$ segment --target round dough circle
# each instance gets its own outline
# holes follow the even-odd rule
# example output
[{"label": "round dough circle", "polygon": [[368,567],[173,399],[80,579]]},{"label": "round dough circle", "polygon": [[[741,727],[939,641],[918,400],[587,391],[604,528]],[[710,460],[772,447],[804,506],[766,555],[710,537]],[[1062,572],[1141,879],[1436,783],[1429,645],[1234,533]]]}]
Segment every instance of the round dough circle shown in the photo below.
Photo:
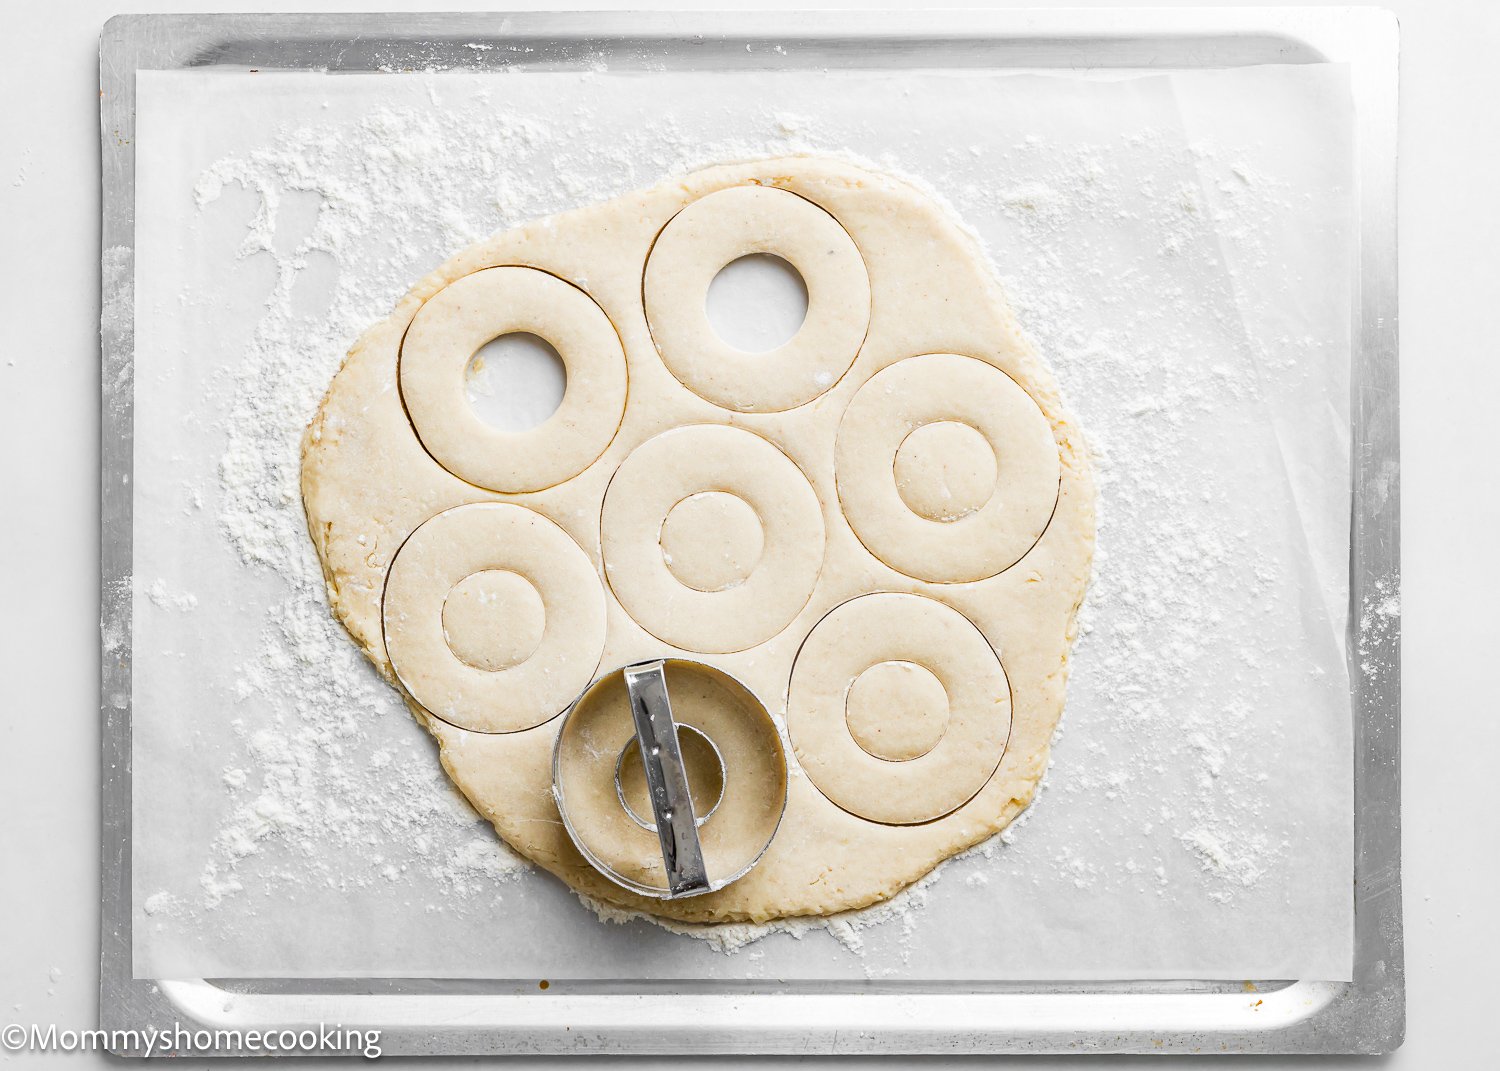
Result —
[{"label": "round dough circle", "polygon": [[[713,742],[725,764],[723,791],[716,808],[697,828],[708,877],[716,889],[739,877],[761,857],[779,825],[787,798],[787,763],[774,722],[764,708],[745,687],[723,673],[699,663],[673,659],[665,665],[674,721],[700,731]],[[615,671],[593,684],[570,710],[554,747],[554,787],[567,830],[583,855],[613,879],[648,896],[662,896],[667,892],[659,837],[654,830],[635,821],[622,803],[615,779],[618,756],[636,734],[623,674]]]},{"label": "round dough circle", "polygon": [[[666,431],[636,448],[621,465],[605,494],[602,513],[602,547],[607,578],[616,596],[635,621],[657,638],[686,650],[724,654],[744,650],[775,636],[791,622],[812,594],[823,561],[824,529],[818,497],[799,467],[770,442],[751,432],[722,425],[691,425]],[[755,511],[765,539],[759,560],[742,583],[716,591],[700,591],[681,582],[666,564],[660,541],[664,520],[680,501],[705,491],[727,491]]]},{"label": "round dough circle", "polygon": [[664,560],[673,576],[689,587],[705,592],[720,591],[741,583],[752,573],[764,553],[764,530],[753,508],[741,498],[726,492],[708,491],[691,495],[671,508],[662,525],[659,541]]},{"label": "round dough circle", "polygon": [[[626,362],[620,339],[608,317],[585,292],[543,271],[522,266],[481,269],[455,281],[430,298],[417,313],[400,347],[399,372],[400,391],[414,429],[428,453],[447,470],[472,484],[500,492],[536,491],[561,483],[583,471],[603,453],[621,423],[627,394]],[[567,381],[560,407],[536,428],[518,432],[503,431],[481,419],[467,400],[465,372],[475,352],[493,338],[512,333],[532,333],[552,345],[564,363]]]},{"label": "round dough circle", "polygon": [[[589,556],[553,521],[529,509],[513,504],[483,503],[457,506],[426,520],[400,547],[390,567],[381,608],[385,643],[392,667],[407,692],[433,716],[461,728],[484,733],[510,733],[534,727],[556,717],[587,685],[597,668],[605,640],[606,617],[602,586]],[[450,647],[444,631],[444,606],[467,577],[492,570],[514,573],[534,587],[542,603],[544,618],[541,638],[529,656],[511,667],[492,672],[467,663]]]},{"label": "round dough circle", "polygon": [[861,749],[874,757],[894,762],[909,761],[930,752],[946,733],[950,712],[947,694],[940,681],[927,669],[908,661],[887,661],[871,666],[852,681],[846,697],[845,719],[850,733]]},{"label": "round dough circle", "polygon": [[[676,214],[659,235],[647,262],[644,284],[645,308],[654,340],[666,366],[687,388],[712,403],[741,412],[780,412],[807,403],[830,389],[851,366],[866,336],[870,317],[870,285],[863,259],[848,233],[830,214],[802,197],[784,190],[750,185],[729,188],[704,196]],[[705,311],[708,288],[722,267],[742,257],[759,253],[772,254],[789,262],[803,278],[809,301],[803,325],[788,343],[764,353],[748,354],[726,344],[714,330]]]},{"label": "round dough circle", "polygon": [[951,522],[978,510],[992,497],[997,483],[998,470],[994,452],[986,439],[971,426],[954,421],[939,421],[920,426],[901,443],[894,458],[894,472],[898,491],[903,501],[912,512],[932,521]]},{"label": "round dough circle", "polygon": [[442,622],[445,639],[456,656],[466,664],[482,670],[497,672],[522,663],[533,654],[541,642],[545,623],[545,611],[540,595],[530,582],[518,574],[504,570],[487,569],[468,575],[450,590],[442,607]]},{"label": "round dough circle", "polygon": [[[878,593],[843,602],[815,626],[794,662],[788,699],[787,727],[797,759],[815,786],[836,805],[862,818],[885,824],[917,824],[944,816],[971,800],[997,769],[1008,742],[1011,704],[1009,685],[998,657],[977,627],[959,612],[937,601],[911,594]],[[890,761],[868,754],[853,737],[847,719],[850,688],[870,667],[893,661],[914,663],[935,676],[946,694],[949,712],[946,730],[931,751],[908,761]]]},{"label": "round dough circle", "polygon": [[[878,372],[855,394],[839,425],[836,442],[836,482],[840,501],[852,528],[868,550],[892,568],[915,578],[940,583],[965,583],[986,579],[1011,567],[1033,547],[1049,523],[1059,494],[1060,465],[1058,449],[1048,420],[1028,394],[1003,371],[978,359],[950,354],[931,354],[905,359]],[[965,424],[989,442],[996,462],[996,481],[982,506],[950,521],[933,520],[911,509],[908,496],[929,504],[940,496],[908,485],[905,497],[899,484],[897,460],[903,444],[925,426],[945,422]]]}]

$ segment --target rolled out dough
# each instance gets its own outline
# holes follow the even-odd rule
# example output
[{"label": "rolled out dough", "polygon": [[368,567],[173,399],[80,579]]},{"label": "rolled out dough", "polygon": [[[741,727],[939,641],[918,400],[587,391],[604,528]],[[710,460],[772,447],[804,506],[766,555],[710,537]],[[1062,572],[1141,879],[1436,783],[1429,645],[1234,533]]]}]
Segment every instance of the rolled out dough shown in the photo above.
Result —
[{"label": "rolled out dough", "polygon": [[[797,156],[715,167],[494,236],[455,255],[356,342],[304,436],[303,491],[311,535],[324,566],[332,611],[436,739],[448,775],[508,844],[582,893],[618,906],[697,923],[847,911],[879,901],[1008,824],[1033,798],[1063,704],[1068,655],[1092,559],[1094,489],[1081,436],[1064,411],[1052,376],[1021,335],[983,253],[935,202],[905,181],[840,161]],[[613,884],[581,856],[563,827],[550,790],[560,713],[594,675],[637,660],[676,656],[706,663],[744,683],[779,723],[790,764],[786,812],[765,856],[746,876],[716,893],[675,902],[640,897]],[[490,337],[524,330],[551,341],[567,364],[568,384],[559,413],[528,433],[480,432],[462,406],[462,368]],[[752,252],[781,256],[801,272],[810,295],[806,322],[792,341],[768,354],[742,354],[716,339],[702,309],[707,287],[723,264]],[[618,807],[622,860],[649,871],[653,838]],[[726,760],[726,802],[741,771],[765,760],[741,740],[715,740]],[[733,853],[739,810],[726,803],[704,822],[700,835]],[[610,784],[582,786],[610,805],[619,740],[580,769],[608,772]]]}]

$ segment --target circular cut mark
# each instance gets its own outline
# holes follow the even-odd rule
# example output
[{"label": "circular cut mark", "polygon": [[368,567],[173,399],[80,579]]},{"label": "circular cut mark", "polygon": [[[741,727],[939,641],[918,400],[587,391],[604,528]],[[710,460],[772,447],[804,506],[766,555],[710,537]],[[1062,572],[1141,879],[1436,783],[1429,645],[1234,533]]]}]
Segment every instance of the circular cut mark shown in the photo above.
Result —
[{"label": "circular cut mark", "polygon": [[862,750],[877,758],[892,762],[909,761],[928,753],[938,744],[947,729],[949,714],[948,696],[940,681],[929,671],[914,663],[903,661],[887,661],[871,666],[853,681],[846,696],[845,716],[850,734]]},{"label": "circular cut mark", "polygon": [[[382,609],[385,646],[393,668],[406,691],[433,716],[461,728],[488,733],[521,731],[543,723],[559,714],[591,680],[603,649],[606,620],[602,586],[590,558],[559,526],[544,516],[516,504],[484,503],[455,507],[426,520],[399,549],[387,576]],[[522,584],[532,589],[540,603],[540,636],[527,654],[506,664],[528,645],[527,624],[506,631],[495,645],[483,642],[492,612],[479,597],[494,592],[502,603],[535,622],[536,608],[529,608]]]},{"label": "circular cut mark", "polygon": [[[448,471],[473,484],[503,493],[541,490],[571,478],[592,464],[610,443],[622,418],[626,395],[626,361],[617,333],[605,313],[582,291],[545,272],[520,266],[480,270],[455,281],[428,300],[415,316],[403,342],[399,362],[400,390],[415,430],[426,450]],[[484,421],[470,404],[466,373],[476,352],[491,339],[521,333],[537,335],[555,349],[566,370],[561,404],[542,424],[525,431],[505,431]]]},{"label": "circular cut mark", "polygon": [[[939,583],[965,583],[984,579],[1010,568],[1034,546],[1050,522],[1059,491],[1060,467],[1058,449],[1047,418],[1024,390],[1000,369],[978,359],[950,354],[933,354],[905,359],[878,372],[858,390],[841,420],[836,439],[836,484],[845,515],[864,546],[889,566],[911,577]],[[952,518],[944,517],[943,463],[936,458],[958,455],[953,483],[964,500],[983,503]],[[962,425],[986,441],[995,476],[986,489],[984,455],[965,432],[941,427],[950,423]]]},{"label": "circular cut mark", "polygon": [[763,527],[753,508],[742,499],[726,492],[708,491],[691,495],[671,508],[662,525],[660,540],[663,559],[672,575],[681,583],[696,590],[707,592],[721,591],[744,582],[762,558],[765,540]]},{"label": "circular cut mark", "polygon": [[[885,824],[916,824],[945,816],[971,800],[995,772],[1004,753],[1009,735],[1011,702],[1008,681],[996,655],[976,626],[959,612],[936,601],[912,594],[876,593],[841,604],[814,627],[794,662],[788,698],[787,727],[799,763],[817,788],[834,803],[859,817]],[[942,690],[948,712],[944,729],[931,749],[917,757],[895,762],[870,753],[854,735],[851,713],[860,725],[893,725],[909,716],[897,707],[905,695],[935,705],[935,694],[919,683],[893,689],[883,664],[910,663],[930,673]],[[917,731],[901,730],[906,742],[896,753],[913,750],[921,734],[931,735],[935,717],[918,718]],[[862,688],[857,682],[878,669],[879,676]]]},{"label": "circular cut mark", "polygon": [[[725,783],[725,768],[722,756],[717,747],[703,732],[689,725],[678,724],[677,729],[679,748],[687,778],[697,826],[701,827],[712,815],[722,801]],[[657,831],[638,739],[633,736],[621,751],[616,763],[616,790],[621,806],[638,825],[652,832]]]},{"label": "circular cut mark", "polygon": [[[719,653],[739,652],[769,639],[785,628],[808,601],[821,568],[825,532],[818,497],[798,466],[770,442],[750,432],[721,425],[693,425],[670,430],[637,447],[621,465],[604,496],[601,530],[606,577],[625,610],[652,635],[685,650]],[[727,561],[738,567],[748,561],[746,536],[727,536],[710,526],[691,524],[692,538],[677,539],[677,524],[665,525],[675,506],[690,497],[715,490],[742,501],[757,518],[763,548],[742,582],[717,590],[703,590],[681,580],[667,563],[664,547],[676,562],[695,562],[694,582],[707,583],[701,572]]]},{"label": "circular cut mark", "polygon": [[939,421],[918,427],[902,442],[895,455],[894,468],[897,489],[903,501],[912,512],[932,521],[951,522],[975,512],[984,506],[996,489],[997,465],[994,451],[984,436],[969,425],[953,421]]},{"label": "circular cut mark", "polygon": [[504,432],[522,432],[540,426],[559,408],[565,393],[567,379],[565,366],[554,347],[543,338],[527,332],[512,332],[493,339],[481,346],[468,363],[465,374],[466,398],[478,417],[487,424]]},{"label": "circular cut mark", "polygon": [[807,288],[799,272],[784,259],[770,254],[753,254],[739,258],[724,266],[711,282],[706,298],[706,313],[715,333],[727,344],[742,352],[758,354],[776,349],[790,341],[805,322],[808,305]]},{"label": "circular cut mark", "polygon": [[521,663],[532,655],[541,642],[545,621],[545,612],[541,597],[534,586],[522,576],[505,570],[482,570],[465,577],[449,591],[442,610],[443,631],[448,646],[461,661],[478,669],[497,672]]},{"label": "circular cut mark", "polygon": [[[617,787],[617,770],[623,779],[633,770],[645,781],[638,754],[633,747],[635,728],[623,675],[614,671],[595,682],[568,712],[554,748],[553,788],[568,834],[587,860],[613,880],[644,895],[660,897],[667,893],[660,841],[649,820],[652,812],[641,784],[639,795],[628,785]],[[745,687],[722,672],[699,663],[674,659],[665,662],[668,691],[681,742],[691,749],[692,730],[702,734],[722,755],[724,770],[722,796],[699,826],[699,837],[710,886],[717,889],[743,875],[763,855],[779,825],[787,797],[787,762],[776,727],[763,705]],[[705,796],[694,777],[694,760],[688,756],[690,785],[696,808]],[[630,800],[635,816],[623,805],[622,796]]]},{"label": "circular cut mark", "polygon": [[[852,239],[830,214],[796,194],[768,187],[738,186],[711,193],[683,209],[662,230],[647,262],[644,284],[645,307],[654,340],[666,366],[687,388],[716,405],[743,412],[777,412],[800,406],[827,391],[851,366],[864,340],[870,317],[870,287],[864,263]],[[756,254],[770,254],[787,261],[800,275],[808,292],[805,320],[791,339],[769,352],[749,354],[727,343],[713,328],[706,305],[710,285],[726,265]]]}]

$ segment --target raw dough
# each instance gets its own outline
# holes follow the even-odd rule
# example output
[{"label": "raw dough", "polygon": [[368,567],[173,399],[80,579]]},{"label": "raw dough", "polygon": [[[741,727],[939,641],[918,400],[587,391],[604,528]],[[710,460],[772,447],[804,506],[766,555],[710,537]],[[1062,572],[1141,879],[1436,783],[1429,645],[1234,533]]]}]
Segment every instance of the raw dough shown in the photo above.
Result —
[{"label": "raw dough", "polygon": [[[547,721],[581,692],[594,675],[605,639],[605,613],[602,588],[590,559],[562,529],[542,515],[514,504],[475,504],[453,507],[422,524],[403,545],[391,565],[382,607],[389,660],[405,689],[426,711],[453,725],[481,732],[516,732]],[[506,631],[490,637],[469,630],[492,622],[491,615],[466,608],[454,614],[453,603],[487,596],[506,599],[499,608]]]},{"label": "raw dough", "polygon": [[[690,204],[668,223],[653,248],[646,268],[644,298],[651,331],[663,361],[678,379],[701,397],[730,409],[748,412],[775,412],[800,406],[826,392],[850,367],[865,336],[870,316],[869,282],[857,247],[837,221],[806,199],[781,190],[746,184],[710,194]],[[791,340],[767,353],[747,354],[728,345],[713,331],[706,309],[707,290],[719,271],[734,260],[753,254],[772,254],[790,263],[802,277],[809,297],[804,323]]]},{"label": "raw dough", "polygon": [[[938,602],[911,594],[879,593],[845,602],[815,627],[796,658],[791,679],[786,721],[798,762],[817,787],[842,808],[875,822],[905,824],[926,822],[954,811],[977,793],[998,766],[1010,729],[1010,692],[999,660],[980,632],[962,614]],[[902,701],[914,699],[912,673],[886,670],[893,662],[916,665],[941,686],[943,732],[934,745],[908,758],[895,761],[869,753],[856,738],[850,715],[868,736],[882,723],[900,724],[907,714]]]},{"label": "raw dough", "polygon": [[[951,714],[951,705],[947,690],[937,676],[919,664],[901,658],[878,662],[862,672],[849,683],[844,699],[844,717],[850,736],[867,754],[895,763],[919,758],[931,752],[946,734]],[[894,709],[899,717],[889,716]]]},{"label": "raw dough", "polygon": [[[638,447],[621,465],[604,498],[602,522],[603,556],[607,580],[627,612],[652,634],[685,650],[718,653],[742,651],[772,638],[794,618],[814,589],[824,552],[823,522],[818,497],[796,465],[769,442],[750,432],[723,426],[703,425],[674,429]],[[682,549],[673,554],[667,523],[701,492],[726,492],[749,508],[759,529],[763,548],[743,581],[714,590],[704,590],[675,576],[673,566],[680,558],[700,576],[707,570]],[[722,543],[713,526],[695,526],[696,545],[710,553]],[[741,533],[728,546],[750,541]]]},{"label": "raw dough", "polygon": [[[960,583],[985,579],[1013,566],[1031,548],[1049,523],[1058,494],[1058,454],[1049,422],[1027,393],[1002,371],[977,359],[949,354],[931,354],[905,360],[876,374],[854,397],[839,426],[836,466],[839,497],[852,527],[872,553],[908,575],[937,582]],[[953,508],[945,509],[945,494],[954,494]]]},{"label": "raw dough", "polygon": [[659,540],[663,560],[672,576],[682,584],[701,592],[719,592],[743,583],[759,564],[765,549],[765,529],[753,506],[734,494],[722,491],[703,491],[692,494],[673,505],[662,522]]},{"label": "raw dough", "polygon": [[[968,235],[926,195],[899,179],[836,160],[796,157],[716,167],[498,235],[458,253],[356,343],[304,439],[303,495],[334,612],[383,673],[400,666],[413,712],[436,737],[449,776],[512,847],[590,897],[685,921],[750,921],[859,908],[884,898],[1008,824],[1033,797],[1063,703],[1067,657],[1092,555],[1094,489],[1081,438],[1062,406],[1051,375],[1019,333],[988,263]],[[581,856],[561,823],[551,789],[558,714],[597,668],[677,654],[707,663],[740,681],[790,728],[786,814],[764,857],[745,877],[712,894],[674,902],[639,897],[612,883]],[[495,269],[542,273],[608,320],[626,368],[553,446],[465,435],[435,431],[402,406],[415,320],[439,337],[454,289]],[[702,312],[704,290],[722,264],[752,251],[785,257],[804,275],[811,300],[805,327],[784,349],[753,357],[714,344]],[[486,536],[467,561],[431,554],[418,584],[423,653],[412,654],[403,622],[382,626],[381,598],[408,599],[403,560],[386,591],[393,556],[412,533],[445,510],[489,501],[552,524],[553,566],[513,556],[521,541]],[[463,364],[491,331],[534,330],[568,356],[584,352],[563,336],[592,314],[525,321],[500,296],[440,349],[439,403],[457,411]],[[615,747],[600,750],[601,804],[624,862],[649,875],[656,841],[614,799]],[[544,656],[566,679],[545,692],[504,687],[505,699],[481,698],[468,682],[517,677]],[[488,643],[441,632],[484,628],[499,616],[467,604],[486,592],[510,606],[511,627]],[[720,742],[733,779],[764,756]],[[561,612],[579,615],[566,644],[547,637]],[[541,625],[523,587],[500,574],[524,577],[545,607]],[[607,378],[603,344],[590,368]]]},{"label": "raw dough", "polygon": [[[433,297],[415,317],[400,349],[400,388],[413,425],[424,446],[444,468],[476,485],[498,491],[526,491],[544,488],[571,478],[598,458],[618,428],[626,397],[626,362],[617,334],[607,317],[583,291],[539,270],[517,267],[500,267],[476,272],[458,280]],[[464,374],[476,351],[493,338],[514,333],[530,333],[551,343],[564,364],[567,385],[560,406],[541,426],[522,432],[506,432],[481,420],[467,400]]]}]

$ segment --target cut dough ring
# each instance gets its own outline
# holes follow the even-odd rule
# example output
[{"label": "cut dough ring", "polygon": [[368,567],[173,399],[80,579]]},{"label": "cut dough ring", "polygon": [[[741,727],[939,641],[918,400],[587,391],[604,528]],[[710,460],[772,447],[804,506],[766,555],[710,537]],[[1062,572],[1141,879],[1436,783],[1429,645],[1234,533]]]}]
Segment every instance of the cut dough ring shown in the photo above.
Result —
[{"label": "cut dough ring", "polygon": [[[849,369],[863,344],[871,313],[870,284],[862,256],[846,231],[829,213],[797,194],[774,188],[750,185],[726,188],[698,199],[673,217],[659,235],[647,261],[643,297],[652,335],[665,365],[690,391],[724,408],[744,412],[780,412],[805,404],[831,388]],[[791,263],[801,275],[808,293],[806,320],[791,340],[767,353],[749,354],[726,344],[711,326],[705,306],[709,286],[722,268],[743,256],[773,254]]]},{"label": "cut dough ring", "polygon": [[[717,754],[735,756],[738,762],[726,763],[721,801],[698,827],[709,879],[708,892],[718,890],[744,876],[765,856],[785,814],[788,798],[788,762],[781,738],[767,709],[748,687],[724,671],[700,662],[676,658],[664,660],[673,694],[673,715],[679,727],[695,729],[710,739]],[[620,669],[597,677],[567,710],[554,745],[552,759],[552,793],[566,832],[584,859],[610,881],[640,895],[660,899],[671,898],[667,887],[647,880],[662,870],[661,845],[655,830],[636,821],[615,791],[616,758],[636,736]],[[692,702],[693,696],[682,685],[685,676],[697,676],[739,702],[722,706]],[[730,712],[734,705],[751,716],[739,718]]]},{"label": "cut dough ring", "polygon": [[[640,445],[622,462],[605,493],[601,521],[601,540],[606,578],[623,607],[641,627],[663,641],[688,651],[730,653],[745,650],[778,634],[795,618],[812,594],[822,565],[825,532],[818,496],[799,467],[776,446],[752,432],[723,425],[689,425],[669,430]],[[759,562],[741,584],[706,592],[683,584],[671,572],[661,552],[660,533],[667,514],[682,500],[704,491],[720,491],[739,497],[756,512],[764,533],[764,548]]]},{"label": "cut dough ring", "polygon": [[[975,358],[950,354],[930,354],[906,359],[884,368],[858,390],[842,417],[836,437],[835,481],[845,516],[864,547],[886,564],[907,576],[938,583],[964,583],[982,580],[1009,569],[1030,551],[1050,523],[1058,498],[1061,472],[1058,448],[1047,418],[1026,391],[1001,369]],[[992,493],[978,509],[951,521],[932,520],[913,511],[901,497],[894,460],[906,439],[925,424],[956,421],[977,431],[995,452],[996,480]]]},{"label": "cut dough ring", "polygon": [[[453,507],[427,520],[409,536],[396,553],[388,572],[381,606],[386,651],[394,673],[408,694],[432,716],[460,728],[483,733],[510,733],[532,728],[556,717],[584,690],[596,671],[605,643],[606,614],[602,585],[591,559],[561,527],[537,512],[515,504],[479,503]],[[545,615],[541,640],[529,657],[507,669],[489,672],[460,660],[446,640],[442,614],[450,591],[466,577],[489,569],[516,573],[531,583],[540,595]]]},{"label": "cut dough ring", "polygon": [[[480,270],[458,279],[427,300],[415,316],[402,343],[399,360],[399,386],[412,426],[427,452],[448,471],[474,485],[503,493],[537,491],[571,479],[592,464],[607,448],[622,420],[627,394],[626,360],[619,337],[610,319],[591,298],[575,286],[536,268],[507,266]],[[466,399],[466,367],[480,347],[496,337],[521,331],[537,335],[553,346],[565,365],[567,380],[561,406],[540,426],[521,432],[502,431],[481,419]]]},{"label": "cut dough ring", "polygon": [[[794,752],[807,777],[831,802],[854,815],[880,824],[907,825],[935,820],[963,806],[979,792],[997,770],[1009,740],[1011,701],[1009,682],[998,657],[976,625],[957,610],[924,596],[901,593],[878,593],[857,597],[837,607],[816,624],[796,656],[790,681],[786,720]],[[877,758],[857,744],[846,721],[847,696],[854,682],[868,669],[886,662],[910,662],[929,670],[942,685],[949,701],[949,725],[938,743],[923,755],[903,762]]]}]

